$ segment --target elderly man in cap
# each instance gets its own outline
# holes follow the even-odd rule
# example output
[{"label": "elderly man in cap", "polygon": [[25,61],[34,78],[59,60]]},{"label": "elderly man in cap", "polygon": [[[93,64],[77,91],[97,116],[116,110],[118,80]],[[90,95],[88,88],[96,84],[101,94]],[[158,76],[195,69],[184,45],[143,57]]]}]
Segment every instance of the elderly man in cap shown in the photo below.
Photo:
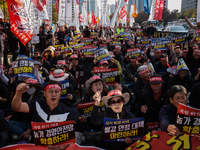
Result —
[{"label": "elderly man in cap", "polygon": [[3,32],[3,27],[0,26],[0,64],[2,64],[3,66],[4,62],[4,46],[5,38],[5,34]]},{"label": "elderly man in cap", "polygon": [[132,113],[136,113],[136,108],[138,107],[139,103],[139,98],[141,95],[142,89],[144,88],[145,84],[147,84],[149,81],[151,75],[150,73],[147,65],[143,65],[141,66],[137,69],[137,73],[139,74],[136,82],[135,83],[135,87],[134,85],[133,91],[135,96],[135,100],[131,107],[131,111]]},{"label": "elderly man in cap", "polygon": [[128,74],[127,81],[128,86],[131,90],[133,88],[135,83],[137,80],[137,71],[138,67],[139,67],[143,64],[139,63],[138,62],[138,57],[136,56],[132,56],[131,59],[131,63],[128,64],[126,68],[127,76]]},{"label": "elderly man in cap", "polygon": [[84,82],[85,84],[84,75],[84,68],[80,65],[79,64],[79,59],[77,55],[76,54],[72,54],[74,55],[71,55],[69,60],[70,62],[68,70],[76,79],[78,84],[79,83],[81,84],[79,85],[78,86],[82,85],[81,86],[81,89],[85,88],[84,87]]},{"label": "elderly man in cap", "polygon": [[162,80],[162,76],[157,74],[154,74],[150,79],[148,84],[146,85],[142,91],[140,98],[139,105],[141,107],[137,107],[141,109],[139,109],[138,116],[143,116],[147,122],[159,122],[158,116],[162,106],[169,104],[169,98],[168,94],[169,90],[169,86]]}]

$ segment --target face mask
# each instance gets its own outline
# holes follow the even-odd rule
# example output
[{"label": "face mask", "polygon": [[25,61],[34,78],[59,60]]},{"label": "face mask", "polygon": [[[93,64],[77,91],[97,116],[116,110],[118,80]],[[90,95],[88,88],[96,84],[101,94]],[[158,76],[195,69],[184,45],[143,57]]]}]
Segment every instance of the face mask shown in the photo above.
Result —
[{"label": "face mask", "polygon": [[27,92],[29,95],[33,95],[35,93],[36,89],[34,88],[29,88],[27,91]]}]

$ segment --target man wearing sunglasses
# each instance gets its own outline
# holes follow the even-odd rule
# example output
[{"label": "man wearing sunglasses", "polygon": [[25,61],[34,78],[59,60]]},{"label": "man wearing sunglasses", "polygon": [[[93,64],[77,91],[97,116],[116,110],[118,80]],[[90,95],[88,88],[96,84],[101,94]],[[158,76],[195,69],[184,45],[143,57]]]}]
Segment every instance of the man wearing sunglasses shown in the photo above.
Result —
[{"label": "man wearing sunglasses", "polygon": [[[129,93],[126,93],[122,94],[122,92],[118,90],[112,90],[106,95],[108,96],[103,96],[102,99],[101,99],[101,95],[100,92],[97,92],[93,97],[95,101],[95,103],[91,116],[90,122],[94,125],[103,125],[104,117],[119,119],[130,119],[135,117],[129,112],[125,109],[122,107],[126,104],[127,104],[130,99],[130,97]],[[103,133],[100,140],[101,142],[102,140],[101,146],[106,149],[114,149],[116,150],[121,149],[119,150],[124,149],[129,146],[132,142],[132,140],[128,137],[125,138],[125,142],[103,142]],[[106,109],[103,113],[99,114],[98,112],[100,103],[101,100],[103,100],[102,101],[107,108]]]}]

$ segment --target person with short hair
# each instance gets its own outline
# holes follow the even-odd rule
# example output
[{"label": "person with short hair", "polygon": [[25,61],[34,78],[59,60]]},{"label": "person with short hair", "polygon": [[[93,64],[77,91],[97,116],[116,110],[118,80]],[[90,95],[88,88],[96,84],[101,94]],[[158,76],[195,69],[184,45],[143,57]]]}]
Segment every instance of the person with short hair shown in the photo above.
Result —
[{"label": "person with short hair", "polygon": [[126,80],[129,88],[131,89],[133,88],[135,83],[137,80],[137,71],[138,67],[139,67],[143,64],[139,63],[138,62],[138,57],[136,56],[132,56],[131,59],[131,63],[128,64],[126,68],[127,75],[128,75]]},{"label": "person with short hair", "polygon": [[180,134],[180,130],[175,126],[177,116],[177,112],[178,104],[180,103],[187,104],[187,92],[186,88],[181,85],[175,85],[170,88],[169,93],[170,104],[168,105],[163,106],[160,111],[159,114],[160,127],[162,131],[168,132],[171,136],[178,136],[176,135]]},{"label": "person with short hair", "polygon": [[12,101],[12,108],[13,110],[18,112],[29,113],[31,117],[31,121],[36,122],[60,122],[64,121],[75,120],[73,113],[68,107],[60,102],[61,90],[62,89],[61,84],[57,81],[50,81],[45,85],[43,95],[44,93],[45,100],[41,99],[33,100],[27,103],[23,102],[22,101],[22,94],[26,92],[30,87],[25,83],[21,83],[17,86],[16,91],[16,93]]},{"label": "person with short hair", "polygon": [[161,53],[160,60],[160,61],[156,63],[155,63],[154,67],[156,74],[160,74],[160,75],[164,76],[167,71],[167,68],[171,66],[170,65],[168,61],[168,55],[164,53],[162,55]]},{"label": "person with short hair", "polygon": [[138,107],[140,98],[142,91],[142,90],[147,83],[148,83],[151,76],[151,74],[150,73],[147,65],[143,65],[141,66],[137,69],[138,77],[136,83],[135,81],[135,85],[133,89],[133,92],[135,96],[135,100],[131,106],[131,110],[130,111],[135,114],[137,113],[137,109],[139,106]]}]

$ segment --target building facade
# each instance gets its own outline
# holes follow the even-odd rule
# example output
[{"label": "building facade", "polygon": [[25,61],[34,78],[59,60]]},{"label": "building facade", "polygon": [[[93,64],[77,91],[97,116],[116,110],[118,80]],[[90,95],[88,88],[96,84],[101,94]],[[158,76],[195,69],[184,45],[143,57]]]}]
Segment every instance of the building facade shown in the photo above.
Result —
[{"label": "building facade", "polygon": [[181,8],[181,12],[185,11],[189,9],[192,10],[192,9],[196,9],[197,5],[197,1],[195,0],[182,0]]}]

